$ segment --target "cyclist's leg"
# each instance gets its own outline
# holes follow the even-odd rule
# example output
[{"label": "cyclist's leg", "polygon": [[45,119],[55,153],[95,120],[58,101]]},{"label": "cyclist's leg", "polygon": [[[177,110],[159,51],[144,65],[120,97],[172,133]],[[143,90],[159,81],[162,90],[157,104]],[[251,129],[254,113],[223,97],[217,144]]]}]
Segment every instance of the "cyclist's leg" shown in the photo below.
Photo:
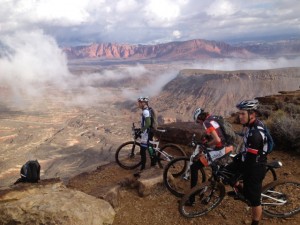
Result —
[{"label": "cyclist's leg", "polygon": [[[196,160],[198,161],[194,161],[190,168],[191,178],[191,188],[192,188],[197,185],[198,181],[198,170],[204,166],[201,162],[200,160]],[[190,199],[190,203],[193,203],[195,200],[195,196],[193,195],[191,195]]]},{"label": "cyclist's leg", "polygon": [[147,130],[145,130],[141,135],[141,145],[140,143],[141,148],[140,152],[141,156],[141,170],[144,170],[146,165],[146,152],[149,146],[149,136],[147,132]]},{"label": "cyclist's leg", "polygon": [[[150,153],[149,151],[149,153],[151,162],[151,166],[155,166],[157,162],[157,160],[156,153],[154,148],[152,148],[153,152]],[[150,145],[149,141],[153,141],[153,136],[154,136],[152,131],[149,131],[148,136],[148,150]]]},{"label": "cyclist's leg", "polygon": [[262,213],[261,200],[262,182],[265,175],[265,166],[260,164],[259,164],[249,168],[246,172],[245,170],[244,179],[244,188],[243,186],[244,195],[249,202],[251,207],[252,207],[252,220],[254,221],[258,221],[261,219]]},{"label": "cyclist's leg", "polygon": [[140,170],[144,170],[145,169],[146,161],[146,153],[147,147],[145,147],[145,146],[141,144],[140,148],[141,160],[141,166]]}]

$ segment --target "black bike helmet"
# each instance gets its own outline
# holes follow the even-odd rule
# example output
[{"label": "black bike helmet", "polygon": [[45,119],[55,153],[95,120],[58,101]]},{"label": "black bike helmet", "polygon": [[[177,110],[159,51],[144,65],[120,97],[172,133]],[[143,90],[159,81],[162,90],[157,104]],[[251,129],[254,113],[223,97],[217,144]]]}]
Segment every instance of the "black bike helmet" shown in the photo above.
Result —
[{"label": "black bike helmet", "polygon": [[238,104],[235,106],[240,110],[257,110],[259,104],[258,100],[254,99],[255,100],[244,100],[242,101]]}]

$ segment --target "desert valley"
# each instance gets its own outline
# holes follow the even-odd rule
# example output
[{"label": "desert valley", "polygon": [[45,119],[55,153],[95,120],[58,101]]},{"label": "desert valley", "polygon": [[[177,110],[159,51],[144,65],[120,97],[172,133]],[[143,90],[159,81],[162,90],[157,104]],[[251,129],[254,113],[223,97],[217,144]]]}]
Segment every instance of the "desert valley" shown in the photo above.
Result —
[{"label": "desert valley", "polygon": [[[126,46],[127,54],[123,55],[110,53],[111,58],[99,54],[101,48],[95,45],[86,49],[80,48],[67,51],[69,57],[66,75],[63,81],[39,83],[33,84],[26,88],[26,82],[17,94],[12,87],[0,85],[0,190],[7,190],[19,178],[21,166],[28,160],[37,159],[41,165],[41,180],[57,178],[71,189],[82,191],[98,198],[101,188],[120,182],[123,177],[132,175],[132,171],[124,171],[114,163],[114,152],[121,143],[131,139],[131,123],[140,124],[140,113],[136,105],[136,98],[142,95],[150,96],[150,105],[156,109],[160,125],[168,127],[181,122],[192,122],[192,111],[198,106],[203,106],[212,113],[229,117],[236,111],[234,105],[242,99],[276,95],[280,92],[296,92],[294,97],[299,103],[300,68],[294,65],[285,67],[286,63],[276,59],[260,60],[264,67],[257,70],[258,61],[246,58],[258,54],[258,48],[252,47],[257,52],[250,52],[251,48],[232,47],[228,45],[210,42],[193,41],[203,50],[199,55],[199,49],[191,48],[191,43],[181,44],[176,50],[190,59],[176,61],[176,57],[184,57],[175,53],[176,47],[171,51],[169,46],[157,46],[151,51],[144,46],[143,54],[136,53],[142,50]],[[123,190],[116,211],[115,224],[161,224],[159,220],[165,221],[164,224],[197,224],[200,219],[188,220],[181,218],[177,210],[177,200],[166,191],[163,186],[159,186],[149,197],[141,198],[132,190]],[[211,214],[213,219],[203,217],[203,224],[248,224],[250,220],[239,217],[232,221],[227,214],[234,205],[230,200],[223,212],[221,208]],[[299,155],[293,153],[289,158],[279,151],[274,153],[274,158],[284,160],[285,165],[291,162],[299,165]],[[291,165],[284,169],[281,175],[299,179],[299,168]],[[262,224],[297,224],[300,220],[299,216],[289,220],[271,219],[267,220]],[[181,138],[173,135],[171,141],[180,144],[185,150],[186,144],[177,142]],[[296,49],[292,47],[293,63],[299,59],[294,56]],[[243,215],[247,214],[247,208],[239,205]],[[162,207],[157,208],[160,212],[154,211],[158,204]],[[92,47],[97,48],[97,54],[93,51]],[[223,52],[219,56],[215,57],[218,52]],[[126,206],[128,211],[130,215],[126,215]],[[282,67],[274,66],[281,63]],[[271,64],[275,67],[267,68]],[[153,217],[159,218],[149,221]],[[144,214],[150,214],[144,218]]]}]

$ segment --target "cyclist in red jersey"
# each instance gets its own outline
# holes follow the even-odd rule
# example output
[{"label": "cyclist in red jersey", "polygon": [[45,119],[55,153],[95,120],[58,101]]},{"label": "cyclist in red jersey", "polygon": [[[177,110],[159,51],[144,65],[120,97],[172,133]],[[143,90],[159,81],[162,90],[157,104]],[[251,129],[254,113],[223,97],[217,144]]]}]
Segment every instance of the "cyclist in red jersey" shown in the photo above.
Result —
[{"label": "cyclist in red jersey", "polygon": [[[225,146],[225,139],[220,126],[214,119],[214,116],[210,116],[208,112],[201,108],[197,108],[194,112],[193,116],[194,122],[202,124],[206,132],[207,141],[206,144],[207,148],[211,151],[209,153],[212,161],[222,157],[224,155],[233,151],[233,146]],[[197,185],[198,179],[198,170],[201,168],[210,164],[210,162],[207,155],[201,155],[200,158],[196,158],[191,166],[191,188]],[[185,205],[194,205],[194,195]]]}]

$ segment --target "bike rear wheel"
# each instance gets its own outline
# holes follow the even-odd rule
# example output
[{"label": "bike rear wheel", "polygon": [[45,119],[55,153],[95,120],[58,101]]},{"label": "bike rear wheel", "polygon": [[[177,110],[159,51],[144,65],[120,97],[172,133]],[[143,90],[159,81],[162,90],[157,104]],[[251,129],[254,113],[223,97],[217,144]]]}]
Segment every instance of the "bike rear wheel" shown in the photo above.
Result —
[{"label": "bike rear wheel", "polygon": [[263,187],[261,200],[264,214],[271,217],[286,218],[299,213],[300,209],[300,183],[292,181],[285,181],[277,180]]},{"label": "bike rear wheel", "polygon": [[[184,196],[180,202],[179,207],[179,211],[182,216],[189,218],[193,218],[201,216],[206,214],[210,211],[215,208],[220,204],[223,199],[225,195],[225,187],[223,184],[219,183],[206,182],[198,186],[197,186],[192,189],[185,195]],[[190,201],[191,196],[195,196],[195,201],[193,206],[189,206],[185,204]]]},{"label": "bike rear wheel", "polygon": [[158,152],[157,155],[158,163],[161,168],[164,168],[169,162],[175,158],[183,156],[186,156],[185,152],[177,145],[173,144],[167,144],[163,146],[160,151],[163,153]]},{"label": "bike rear wheel", "polygon": [[117,148],[115,155],[115,159],[118,165],[123,168],[126,169],[131,170],[129,169],[134,169],[141,165],[140,147],[140,143],[132,141],[130,141],[125,143],[124,143]]},{"label": "bike rear wheel", "polygon": [[[187,167],[189,167],[189,162],[190,158],[188,157],[178,157],[169,162],[166,166],[164,170],[163,176],[163,180],[164,184],[171,193],[177,197],[183,197],[185,193],[186,193],[191,189],[190,186],[191,186],[190,181],[190,173],[189,168],[186,172]],[[201,168],[198,172],[198,181],[205,182],[206,180],[206,175],[203,168]]]}]

